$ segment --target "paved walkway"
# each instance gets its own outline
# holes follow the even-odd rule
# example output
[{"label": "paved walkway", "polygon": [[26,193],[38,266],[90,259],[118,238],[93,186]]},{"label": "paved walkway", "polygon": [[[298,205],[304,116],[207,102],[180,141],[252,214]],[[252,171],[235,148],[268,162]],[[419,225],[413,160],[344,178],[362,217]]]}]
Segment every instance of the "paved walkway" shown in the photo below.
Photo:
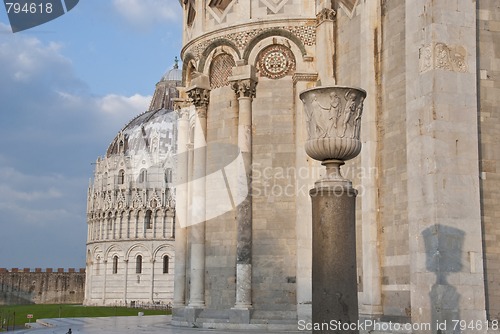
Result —
[{"label": "paved walkway", "polygon": [[[208,333],[212,334],[217,333],[233,334],[256,333],[272,333],[268,331],[228,331],[201,329],[182,328],[170,326],[170,322],[171,316],[146,316],[91,318],[69,318],[43,319],[41,320],[52,327],[46,327],[18,330],[12,333],[19,334],[66,334],[70,327],[73,334],[113,334],[117,333],[124,334],[147,333],[178,334],[201,334]],[[286,332],[289,333],[306,333],[297,331],[298,332]]]}]

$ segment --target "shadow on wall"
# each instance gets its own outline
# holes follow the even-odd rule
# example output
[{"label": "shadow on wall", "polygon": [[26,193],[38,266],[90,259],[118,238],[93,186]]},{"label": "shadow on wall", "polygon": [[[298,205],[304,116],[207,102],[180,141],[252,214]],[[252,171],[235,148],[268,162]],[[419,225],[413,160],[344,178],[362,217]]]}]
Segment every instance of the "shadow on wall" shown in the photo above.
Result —
[{"label": "shadow on wall", "polygon": [[456,288],[447,281],[447,276],[451,273],[461,272],[462,268],[462,251],[465,234],[462,230],[444,225],[436,224],[424,230],[422,233],[424,239],[426,251],[426,268],[436,274],[436,281],[429,294],[431,306],[433,333],[461,333],[459,328],[453,329],[453,320],[460,320],[459,302],[460,296]]}]

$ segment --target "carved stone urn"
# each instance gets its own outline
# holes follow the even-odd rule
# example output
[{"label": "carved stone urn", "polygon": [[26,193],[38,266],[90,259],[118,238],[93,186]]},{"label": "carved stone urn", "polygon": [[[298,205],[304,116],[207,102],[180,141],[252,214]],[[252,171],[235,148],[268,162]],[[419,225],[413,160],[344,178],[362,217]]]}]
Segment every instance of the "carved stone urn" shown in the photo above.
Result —
[{"label": "carved stone urn", "polygon": [[321,86],[306,90],[300,93],[300,98],[304,104],[307,123],[308,138],[305,144],[306,153],[313,159],[321,161],[327,170],[327,177],[320,181],[347,181],[340,175],[340,167],[344,162],[357,156],[361,150],[360,131],[363,108],[363,102],[366,96],[366,92],[359,88],[339,86]]}]

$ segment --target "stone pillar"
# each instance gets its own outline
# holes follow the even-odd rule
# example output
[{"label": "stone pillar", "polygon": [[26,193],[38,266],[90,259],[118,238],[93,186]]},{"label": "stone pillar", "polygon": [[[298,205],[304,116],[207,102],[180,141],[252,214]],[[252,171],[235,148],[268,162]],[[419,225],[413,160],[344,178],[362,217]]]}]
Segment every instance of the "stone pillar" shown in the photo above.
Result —
[{"label": "stone pillar", "polygon": [[301,254],[297,259],[296,287],[297,291],[297,314],[298,320],[302,320],[307,322],[311,322],[312,309],[312,266],[312,244],[311,203],[308,192],[316,180],[314,175],[319,175],[318,170],[320,166],[318,162],[308,158],[303,148],[307,138],[306,125],[306,116],[302,111],[303,107],[298,93],[306,89],[314,87],[317,81],[318,73],[311,73],[297,72],[293,75],[295,103],[296,107],[295,115],[296,119],[295,126],[295,145],[296,153],[295,166],[298,176],[296,179],[296,205],[295,214],[296,220],[295,224],[297,239],[297,254]]},{"label": "stone pillar", "polygon": [[[186,231],[188,212],[188,161],[189,123],[189,117],[187,107],[184,100],[176,101],[176,110],[178,115],[177,124],[178,135],[177,140],[177,151],[176,210],[175,222],[176,226],[175,249],[174,296],[173,304],[174,310],[185,306],[186,284],[186,265],[187,247],[186,243],[187,235]],[[164,214],[164,222],[166,214]]]},{"label": "stone pillar", "polygon": [[[433,333],[437,332],[436,323],[450,323],[454,320],[469,324],[485,323],[486,318],[484,289],[482,233],[478,154],[477,63],[476,1],[458,1],[455,7],[440,1],[427,1],[405,1],[406,109],[407,175],[410,272],[411,316],[412,323],[433,323]],[[464,332],[485,333],[486,327],[467,328]],[[449,324],[443,333],[457,333]]]},{"label": "stone pillar", "polygon": [[244,164],[238,166],[244,170],[238,171],[239,176],[245,175],[245,179],[238,183],[238,198],[246,198],[237,206],[236,222],[237,220],[237,247],[236,280],[236,302],[231,315],[231,321],[239,323],[250,323],[250,312],[252,305],[252,195],[251,191],[252,151],[252,101],[255,96],[257,80],[254,67],[250,65],[241,65],[233,68],[232,75],[229,79],[238,99],[238,146],[242,156]]},{"label": "stone pillar", "polygon": [[336,13],[332,6],[331,1],[327,0],[318,4],[316,9],[317,13],[316,15],[317,19],[316,34],[317,38],[316,47],[316,66],[321,84],[324,85],[332,85],[336,84],[335,73],[335,33],[334,35],[336,20]]},{"label": "stone pillar", "polygon": [[191,245],[190,278],[191,282],[190,289],[190,297],[189,306],[193,312],[189,312],[188,320],[194,321],[200,312],[205,306],[205,228],[206,206],[206,184],[205,180],[206,172],[206,142],[207,120],[207,111],[209,100],[210,88],[208,77],[201,75],[192,80],[193,86],[186,91],[188,95],[195,107],[197,119],[196,120],[194,134],[194,155],[193,168],[194,170],[192,195],[193,201],[191,207],[191,219],[188,223],[190,226],[190,239]]},{"label": "stone pillar", "polygon": [[361,122],[362,131],[360,139],[363,144],[362,152],[360,156],[360,164],[362,177],[360,181],[363,188],[363,196],[361,202],[361,224],[362,276],[363,288],[360,303],[360,312],[365,318],[378,319],[382,314],[381,268],[379,254],[379,188],[377,170],[377,162],[379,135],[377,127],[377,115],[382,114],[381,107],[381,65],[382,29],[381,6],[379,1],[369,1],[364,4],[365,10],[361,10],[361,34],[359,34],[361,49],[360,80],[367,88],[367,96],[364,102],[366,109],[373,111],[365,115]]},{"label": "stone pillar", "polygon": [[107,259],[104,259],[104,275],[102,289],[102,304],[105,305],[106,298],[106,294],[107,276],[107,263],[108,263]]},{"label": "stone pillar", "polygon": [[152,264],[151,271],[151,285],[150,298],[150,302],[153,303],[154,301],[154,291],[155,273],[155,258],[152,258],[151,261],[151,266]]},{"label": "stone pillar", "polygon": [[[340,330],[327,330],[313,331],[313,333],[329,333],[333,332],[358,333],[357,326],[349,327],[350,324],[358,324],[358,302],[356,256],[355,207],[356,190],[352,188],[351,181],[344,179],[339,171],[344,162],[357,156],[361,150],[361,143],[359,139],[359,129],[363,107],[363,101],[367,94],[363,90],[346,87],[328,86],[309,89],[301,93],[300,97],[304,104],[307,119],[308,139],[305,145],[306,152],[311,158],[321,161],[326,168],[326,176],[315,183],[315,187],[310,192],[312,203],[312,323],[328,323],[332,320],[339,321]],[[326,113],[329,115],[328,119],[322,116]]]},{"label": "stone pillar", "polygon": [[127,295],[128,277],[128,268],[129,260],[127,259],[124,260],[125,265],[124,276],[124,289],[123,302],[126,307],[127,304]]}]

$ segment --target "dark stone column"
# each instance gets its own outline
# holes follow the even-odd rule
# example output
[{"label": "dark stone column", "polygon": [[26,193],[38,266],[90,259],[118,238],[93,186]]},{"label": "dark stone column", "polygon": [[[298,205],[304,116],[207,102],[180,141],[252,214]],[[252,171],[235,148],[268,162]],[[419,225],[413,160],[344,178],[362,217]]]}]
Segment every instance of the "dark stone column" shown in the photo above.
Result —
[{"label": "dark stone column", "polygon": [[[312,317],[313,323],[329,323],[333,320],[343,323],[358,323],[358,312],[356,254],[355,213],[355,200],[357,192],[348,181],[326,187],[315,187],[309,192],[312,199],[313,247],[312,280]],[[325,330],[313,331],[313,333],[358,333],[358,330],[342,330]]]}]

